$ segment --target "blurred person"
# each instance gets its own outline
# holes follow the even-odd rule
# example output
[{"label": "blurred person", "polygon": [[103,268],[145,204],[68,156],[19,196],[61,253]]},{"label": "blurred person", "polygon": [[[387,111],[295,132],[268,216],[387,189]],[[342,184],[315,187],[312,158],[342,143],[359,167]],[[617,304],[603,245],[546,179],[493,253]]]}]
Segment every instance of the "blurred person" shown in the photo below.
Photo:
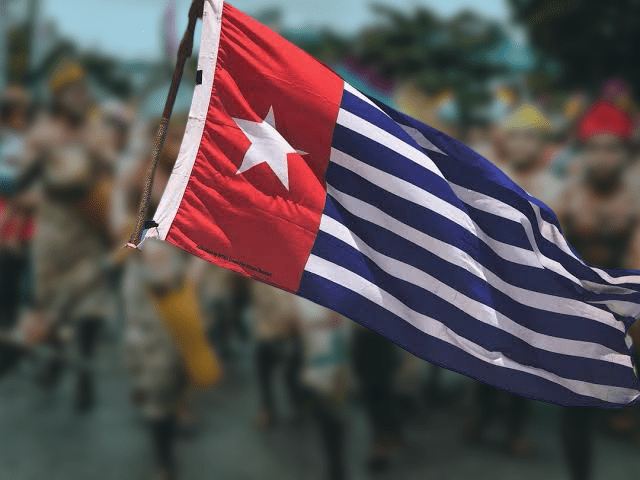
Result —
[{"label": "blurred person", "polygon": [[[623,110],[605,101],[598,101],[583,116],[577,127],[577,136],[582,164],[581,174],[565,188],[556,212],[567,240],[586,263],[605,268],[625,268],[628,264],[629,258],[633,258],[638,248],[632,241],[637,232],[639,211],[634,193],[623,180],[630,150],[631,120]],[[562,408],[560,424],[562,445],[572,480],[588,480],[592,473],[592,462],[594,418],[597,412],[588,408]]]},{"label": "blurred person", "polygon": [[[562,189],[562,182],[549,172],[547,164],[547,139],[551,129],[551,122],[534,105],[524,104],[503,121],[505,161],[501,168],[511,179],[530,194],[539,199],[553,209],[557,206]],[[501,405],[500,400],[504,400],[504,407],[507,418],[507,450],[517,456],[529,456],[534,450],[524,435],[524,428],[529,414],[531,401],[522,397],[501,391],[489,385],[478,383],[476,393],[476,407],[464,430],[465,440],[469,442],[479,442]]]},{"label": "blurred person", "polygon": [[25,282],[28,260],[27,250],[33,227],[28,206],[24,198],[18,198],[15,194],[17,177],[20,167],[19,162],[24,153],[26,136],[30,123],[31,98],[26,90],[21,86],[11,85],[0,96],[0,290],[2,297],[0,304],[0,328],[5,330],[13,328],[18,317],[19,309],[26,299]]},{"label": "blurred person", "polygon": [[118,100],[113,99],[104,103],[101,108],[104,121],[111,130],[114,139],[113,144],[116,155],[123,155],[129,144],[129,137],[131,132],[131,128],[134,118],[134,109],[125,103]]},{"label": "blurred person", "polygon": [[[154,478],[161,480],[175,479],[177,474],[175,448],[181,422],[194,422],[195,418],[188,405],[195,388],[206,386],[219,378],[219,363],[204,339],[204,320],[198,300],[198,292],[207,278],[207,263],[190,255],[167,243],[148,237],[141,246],[142,254],[132,250],[124,264],[122,287],[125,309],[124,357],[132,377],[132,400],[140,407],[148,429],[154,452],[156,470]],[[167,88],[161,88],[149,94],[141,108],[140,117],[133,130],[130,151],[120,158],[112,206],[111,227],[120,245],[126,244],[135,226],[146,174],[152,158],[152,150]],[[188,118],[188,112],[191,99],[186,80],[180,88],[155,176],[148,213],[152,216],[158,206],[179,153]],[[197,371],[198,363],[200,367],[218,369],[212,372]]]},{"label": "blurred person", "polygon": [[294,316],[302,342],[303,358],[303,365],[301,369],[301,380],[303,396],[318,424],[321,441],[327,465],[327,480],[343,480],[347,478],[346,451],[346,416],[345,407],[349,392],[348,357],[347,346],[350,322],[338,314],[300,297],[290,296],[294,306]]},{"label": "blurred person", "polygon": [[240,340],[248,340],[248,333],[244,317],[250,303],[250,281],[243,276],[209,263],[205,273],[206,279],[203,283],[203,301],[209,318],[207,328],[209,337],[223,360],[229,360],[234,356],[233,345],[234,335]]},{"label": "blurred person", "polygon": [[254,420],[254,425],[258,428],[268,428],[276,424],[277,418],[273,391],[274,373],[279,366],[283,367],[285,384],[292,408],[295,420],[300,418],[302,403],[302,394],[300,384],[300,373],[302,365],[302,347],[299,334],[295,322],[295,308],[290,294],[259,282],[253,282],[251,293],[256,344],[255,349],[255,363],[259,384],[261,408]]},{"label": "blurred person", "polygon": [[397,347],[387,339],[364,327],[356,325],[352,334],[351,349],[351,357],[353,368],[359,391],[359,397],[365,408],[372,433],[373,441],[367,464],[368,469],[373,472],[383,471],[390,467],[391,461],[396,454],[404,448],[403,430],[399,409],[397,392],[395,388],[396,380],[401,364],[401,358]]},{"label": "blurred person", "polygon": [[503,121],[505,162],[502,169],[513,181],[530,194],[542,201],[553,210],[557,203],[564,184],[549,170],[549,137],[551,133],[552,124],[539,109],[530,104],[524,104]]},{"label": "blurred person", "polygon": [[[107,255],[109,242],[106,220],[113,165],[111,138],[102,122],[86,84],[85,74],[81,66],[73,60],[63,60],[54,69],[49,79],[49,87],[53,101],[51,111],[40,116],[28,136],[20,184],[36,194],[35,231],[31,249],[34,273],[34,296],[32,309],[20,327],[35,341],[45,337],[50,345],[61,352],[68,349],[74,339],[83,361],[91,361],[95,354],[101,326],[111,314],[111,292],[107,281],[95,283],[89,291],[85,291],[85,284],[98,276]],[[89,369],[78,373],[75,394],[75,408],[82,413],[89,410],[95,405],[95,382]],[[51,360],[40,374],[41,385],[51,388],[57,385],[63,369],[62,360]]]}]

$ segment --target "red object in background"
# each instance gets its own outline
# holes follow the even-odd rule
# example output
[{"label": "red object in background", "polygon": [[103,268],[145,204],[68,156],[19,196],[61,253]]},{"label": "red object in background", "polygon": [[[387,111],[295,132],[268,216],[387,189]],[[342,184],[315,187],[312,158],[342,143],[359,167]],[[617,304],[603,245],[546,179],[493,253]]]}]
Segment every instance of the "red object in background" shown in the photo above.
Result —
[{"label": "red object in background", "polygon": [[[171,184],[159,208],[158,224],[170,226],[160,237],[200,257],[290,291],[296,291],[318,232],[326,197],[325,175],[331,151],[331,141],[342,98],[344,82],[337,74],[266,27],[226,3],[214,2],[215,8],[205,8],[205,15],[222,15],[221,22],[205,22],[205,28],[217,28],[201,46],[201,65],[205,81],[196,88],[191,116],[196,117],[197,104],[208,102],[201,138],[188,132],[184,137],[199,140],[199,145],[183,145],[177,167],[188,180],[187,186]],[[256,130],[258,136],[252,138],[239,125]],[[246,163],[251,148],[260,155]],[[277,156],[274,151],[288,153]],[[215,40],[219,34],[219,46]]]},{"label": "red object in background", "polygon": [[592,106],[585,114],[578,125],[578,138],[582,141],[586,141],[596,135],[603,134],[612,134],[626,141],[630,140],[632,132],[632,121],[629,115],[623,110],[606,101],[599,101]]},{"label": "red object in background", "polygon": [[30,241],[33,236],[34,230],[34,224],[32,219],[27,219],[24,222],[22,218],[11,217],[5,220],[5,215],[7,215],[8,203],[5,199],[0,198],[0,242],[5,243],[12,240],[19,240],[20,243],[26,243]]}]

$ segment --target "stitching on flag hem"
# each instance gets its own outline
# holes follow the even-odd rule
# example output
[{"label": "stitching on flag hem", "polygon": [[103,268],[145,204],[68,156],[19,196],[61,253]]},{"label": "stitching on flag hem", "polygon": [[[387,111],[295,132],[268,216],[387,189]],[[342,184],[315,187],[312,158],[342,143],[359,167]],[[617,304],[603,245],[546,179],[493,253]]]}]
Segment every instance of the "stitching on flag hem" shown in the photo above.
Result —
[{"label": "stitching on flag hem", "polygon": [[206,0],[204,6],[198,69],[203,71],[203,83],[195,87],[194,93],[185,134],[175,166],[153,220],[159,225],[149,236],[163,240],[167,237],[185,193],[199,150],[208,112],[216,71],[221,31],[224,0]]}]

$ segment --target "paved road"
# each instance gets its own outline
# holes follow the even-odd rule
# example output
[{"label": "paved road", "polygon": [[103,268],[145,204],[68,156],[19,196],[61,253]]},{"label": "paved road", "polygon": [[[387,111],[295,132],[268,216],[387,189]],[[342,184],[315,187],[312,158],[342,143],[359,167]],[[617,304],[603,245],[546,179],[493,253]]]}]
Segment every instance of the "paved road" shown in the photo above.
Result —
[{"label": "paved road", "polygon": [[[102,346],[99,364],[99,405],[90,415],[78,416],[72,410],[72,380],[69,376],[55,393],[42,391],[33,383],[28,365],[0,382],[0,480],[146,480],[150,478],[151,454],[145,431],[128,398],[128,380],[116,344]],[[251,370],[250,356],[246,354],[229,369],[224,385],[200,397],[195,403],[203,421],[203,428],[197,437],[180,440],[179,456],[183,480],[221,479],[225,480],[322,480],[322,461],[318,454],[318,443],[312,423],[295,426],[283,421],[279,427],[269,432],[256,432],[250,424],[258,400]],[[356,406],[349,408],[349,468],[351,480],[398,480],[440,480],[567,479],[559,449],[556,408],[537,404],[529,430],[531,438],[538,451],[534,459],[524,462],[511,459],[492,446],[468,448],[461,445],[458,436],[463,416],[462,407],[428,412],[409,426],[407,436],[412,447],[410,452],[397,459],[393,470],[384,475],[369,477],[363,467],[367,452],[369,436],[364,415]],[[640,447],[606,438],[598,438],[596,480],[628,480],[640,478]],[[497,443],[499,430],[488,435]]]}]

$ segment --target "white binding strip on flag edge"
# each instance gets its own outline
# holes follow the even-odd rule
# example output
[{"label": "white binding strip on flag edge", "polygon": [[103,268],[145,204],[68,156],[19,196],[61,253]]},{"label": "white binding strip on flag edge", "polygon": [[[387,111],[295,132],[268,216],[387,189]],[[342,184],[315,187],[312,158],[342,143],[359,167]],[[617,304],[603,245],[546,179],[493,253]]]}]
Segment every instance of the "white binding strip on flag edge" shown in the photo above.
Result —
[{"label": "white binding strip on flag edge", "polygon": [[523,365],[503,356],[498,352],[492,352],[469,340],[458,335],[441,322],[415,311],[387,292],[364,278],[345,268],[312,254],[305,268],[306,271],[343,287],[361,296],[365,299],[399,317],[424,333],[449,344],[484,362],[500,367],[523,372],[552,382],[582,396],[600,399],[610,403],[625,404],[631,403],[640,396],[639,392],[629,388],[602,385],[571,379],[564,378],[544,370]]},{"label": "white binding strip on flag edge", "polygon": [[412,227],[401,222],[375,207],[360,200],[343,193],[328,184],[328,194],[352,214],[389,231],[438,256],[449,263],[463,268],[491,285],[520,304],[537,309],[565,315],[580,316],[602,323],[622,332],[626,332],[624,324],[616,320],[612,314],[604,310],[582,302],[562,297],[557,297],[517,287],[507,283],[481,264],[477,262],[465,252],[447,243],[436,239]]},{"label": "white binding strip on flag edge", "polygon": [[454,307],[459,309],[480,322],[490,325],[514,336],[537,349],[570,356],[585,358],[613,363],[632,368],[630,355],[621,354],[610,349],[605,346],[595,343],[556,337],[536,332],[521,325],[492,308],[459,292],[452,287],[421,270],[411,265],[387,256],[375,250],[351,231],[344,225],[330,217],[323,215],[320,226],[320,230],[355,249],[368,258],[385,272],[394,277],[412,284],[437,296]]},{"label": "white binding strip on flag edge", "polygon": [[204,6],[198,67],[203,73],[203,82],[195,87],[187,125],[185,133],[176,163],[156,213],[154,220],[159,225],[157,232],[149,235],[165,241],[180,206],[196,160],[205,126],[216,69],[222,24],[223,0],[205,0]]}]

